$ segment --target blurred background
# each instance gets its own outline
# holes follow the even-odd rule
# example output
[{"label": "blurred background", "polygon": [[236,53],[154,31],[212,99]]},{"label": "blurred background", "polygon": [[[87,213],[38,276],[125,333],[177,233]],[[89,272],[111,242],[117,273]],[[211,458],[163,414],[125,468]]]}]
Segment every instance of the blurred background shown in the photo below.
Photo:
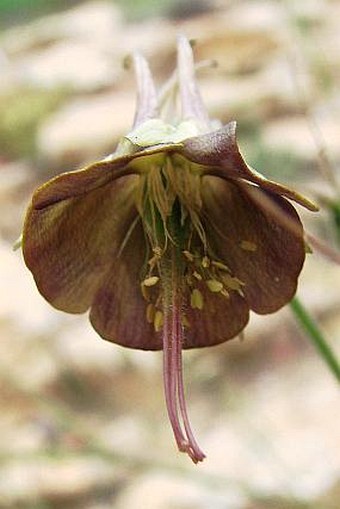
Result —
[{"label": "blurred background", "polygon": [[[195,466],[176,450],[166,414],[162,388],[162,354],[132,351],[102,341],[90,327],[86,316],[70,316],[52,309],[39,295],[19,252],[11,249],[20,234],[25,210],[35,187],[60,172],[75,168],[111,153],[120,136],[130,130],[135,106],[135,85],[132,73],[123,69],[122,61],[132,50],[139,49],[147,56],[159,84],[171,74],[175,64],[176,33],[181,32],[196,40],[195,59],[216,59],[219,67],[199,71],[202,93],[211,115],[225,122],[237,118],[240,146],[248,162],[270,177],[289,184],[323,205],[319,215],[301,211],[306,227],[335,249],[339,244],[339,192],[334,179],[340,163],[340,29],[340,0],[279,1],[275,0],[122,0],[116,1],[0,0],[0,476],[0,509],[337,509],[340,505],[340,408],[337,382],[296,322],[289,307],[270,317],[253,316],[242,343],[237,339],[218,347],[185,353],[185,375],[190,415],[198,440],[208,457],[202,465]],[[334,350],[340,354],[340,269],[316,253],[308,256],[298,290],[303,303],[318,321]]]}]

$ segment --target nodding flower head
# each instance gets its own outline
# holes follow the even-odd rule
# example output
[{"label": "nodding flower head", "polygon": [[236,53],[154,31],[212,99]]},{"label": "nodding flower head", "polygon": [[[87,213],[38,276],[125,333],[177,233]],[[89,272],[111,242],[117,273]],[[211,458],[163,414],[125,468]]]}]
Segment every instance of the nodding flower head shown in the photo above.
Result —
[{"label": "nodding flower head", "polygon": [[250,310],[260,314],[273,313],[293,298],[305,256],[303,229],[297,213],[286,197],[312,210],[317,209],[310,201],[284,186],[268,180],[245,163],[237,145],[235,121],[223,126],[209,119],[197,87],[191,46],[184,37],[179,37],[177,70],[160,92],[156,91],[147,62],[137,53],[132,58],[138,85],[137,107],[132,130],[120,140],[115,151],[106,158],[83,169],[62,174],[36,189],[26,216],[23,235],[23,251],[26,264],[32,272],[40,292],[55,308],[71,313],[82,313],[90,309],[90,322],[102,338],[130,348],[149,350],[163,350],[165,399],[171,424],[179,450],[187,453],[196,464],[205,457],[195,439],[187,416],[182,375],[182,350],[218,344],[237,336],[247,324]]}]

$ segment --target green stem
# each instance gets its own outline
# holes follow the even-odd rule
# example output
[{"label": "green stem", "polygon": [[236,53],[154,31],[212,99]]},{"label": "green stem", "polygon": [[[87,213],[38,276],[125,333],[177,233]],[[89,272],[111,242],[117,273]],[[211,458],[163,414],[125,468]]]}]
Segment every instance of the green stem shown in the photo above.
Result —
[{"label": "green stem", "polygon": [[290,303],[291,308],[295,316],[322,357],[338,381],[340,382],[340,365],[335,354],[324,337],[323,334],[315,321],[310,315],[297,296]]}]

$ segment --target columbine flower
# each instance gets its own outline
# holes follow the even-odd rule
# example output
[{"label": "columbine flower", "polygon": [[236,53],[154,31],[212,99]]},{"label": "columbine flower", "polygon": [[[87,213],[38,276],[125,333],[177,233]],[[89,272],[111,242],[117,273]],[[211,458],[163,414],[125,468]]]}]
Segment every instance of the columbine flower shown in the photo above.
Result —
[{"label": "columbine flower", "polygon": [[316,206],[290,189],[268,180],[247,165],[239,152],[235,135],[235,121],[218,128],[207,116],[196,85],[191,47],[183,36],[178,41],[178,69],[158,96],[147,63],[138,53],[133,58],[138,84],[138,104],[132,131],[120,141],[115,152],[103,160],[80,170],[62,174],[43,185],[35,192],[24,224],[23,251],[26,264],[32,272],[40,292],[55,308],[71,313],[82,313],[90,309],[90,322],[102,338],[128,347],[147,350],[164,350],[164,384],[167,409],[179,450],[187,453],[195,463],[203,460],[205,456],[195,440],[188,419],[184,395],[181,357],[182,349],[215,345],[237,336],[247,324],[250,309],[260,314],[272,313],[282,307],[293,297],[305,256],[303,228],[293,207],[284,196],[314,211]]}]

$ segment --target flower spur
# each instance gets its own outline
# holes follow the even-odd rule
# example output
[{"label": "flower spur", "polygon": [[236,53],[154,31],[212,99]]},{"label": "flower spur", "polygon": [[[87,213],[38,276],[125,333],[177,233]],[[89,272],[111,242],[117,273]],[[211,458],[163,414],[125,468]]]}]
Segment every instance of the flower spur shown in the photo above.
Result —
[{"label": "flower spur", "polygon": [[61,174],[38,188],[34,194],[25,219],[22,244],[25,262],[33,274],[39,291],[55,308],[71,313],[82,313],[90,309],[90,319],[94,328],[102,338],[130,348],[149,350],[163,350],[163,372],[165,396],[169,418],[179,450],[187,453],[196,464],[206,457],[195,440],[187,415],[182,374],[182,349],[215,345],[237,336],[247,325],[250,309],[259,314],[273,313],[292,299],[305,256],[303,227],[288,198],[311,210],[317,209],[310,201],[284,186],[268,180],[246,164],[237,146],[235,121],[217,128],[207,115],[196,84],[191,44],[182,36],[178,40],[178,69],[161,94],[157,94],[148,65],[141,55],[135,54],[132,59],[137,77],[138,91],[136,112],[132,131],[121,139],[115,151],[106,158],[83,169]]}]

